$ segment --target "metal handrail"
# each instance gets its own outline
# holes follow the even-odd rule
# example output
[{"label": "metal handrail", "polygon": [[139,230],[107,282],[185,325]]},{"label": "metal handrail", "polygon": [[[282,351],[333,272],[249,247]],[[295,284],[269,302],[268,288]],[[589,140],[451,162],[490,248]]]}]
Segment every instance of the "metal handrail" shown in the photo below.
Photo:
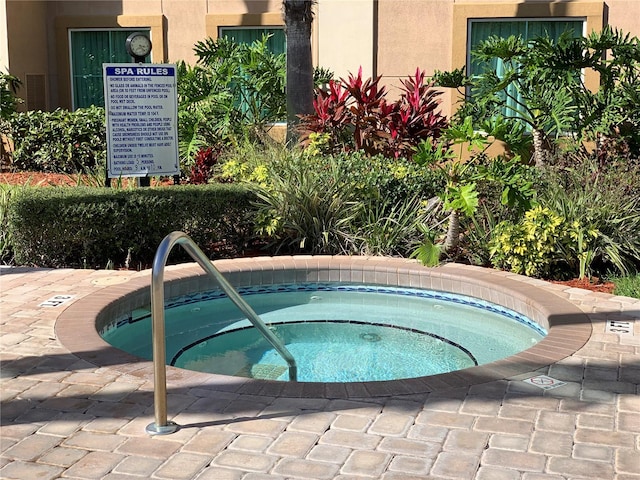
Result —
[{"label": "metal handrail", "polygon": [[179,243],[184,249],[203,269],[207,273],[214,278],[229,298],[241,311],[270,343],[288,364],[290,381],[297,381],[297,366],[294,358],[281,341],[264,323],[249,305],[243,300],[239,294],[188,235],[179,231],[174,231],[166,236],[161,243],[155,255],[152,267],[151,297],[153,363],[154,369],[154,399],[155,423],[149,424],[146,428],[146,432],[152,435],[170,434],[178,430],[178,425],[167,420],[166,354],[164,306],[164,271],[168,256],[174,246]]}]

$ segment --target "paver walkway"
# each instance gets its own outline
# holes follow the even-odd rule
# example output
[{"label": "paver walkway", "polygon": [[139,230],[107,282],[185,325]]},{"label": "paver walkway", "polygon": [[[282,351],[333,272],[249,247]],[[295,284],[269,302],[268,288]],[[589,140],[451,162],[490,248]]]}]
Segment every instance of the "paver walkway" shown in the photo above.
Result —
[{"label": "paver walkway", "polygon": [[[72,302],[112,284],[150,273],[78,270],[0,269],[0,358],[2,362],[0,479],[89,479],[130,480],[143,478],[215,480],[234,479],[445,479],[530,480],[593,479],[640,480],[640,300],[595,293],[548,284],[549,295],[560,295],[581,308],[593,322],[593,333],[587,344],[575,354],[547,368],[508,379],[419,395],[341,400],[306,398],[279,398],[243,394],[236,391],[214,393],[201,384],[169,390],[169,413],[182,428],[172,435],[148,437],[144,427],[153,421],[153,385],[147,380],[104,366],[98,367],[69,353],[56,339],[55,318]],[[543,374],[565,383],[561,387],[546,390],[522,380]],[[45,303],[58,295],[74,295],[65,304]],[[622,322],[621,332],[604,333],[616,327],[610,320]]]}]

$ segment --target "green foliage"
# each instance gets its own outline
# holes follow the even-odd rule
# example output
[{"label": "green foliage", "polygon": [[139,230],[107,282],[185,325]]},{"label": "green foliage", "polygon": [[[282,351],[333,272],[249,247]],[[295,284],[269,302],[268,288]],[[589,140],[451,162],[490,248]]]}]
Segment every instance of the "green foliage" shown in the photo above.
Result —
[{"label": "green foliage", "polygon": [[358,219],[358,231],[356,235],[357,252],[368,255],[380,255],[403,256],[412,251],[422,244],[423,238],[423,229],[430,221],[435,205],[425,200],[420,196],[407,197],[396,205],[371,199],[363,208],[360,219]]},{"label": "green foliage", "polygon": [[313,76],[314,86],[321,88],[329,83],[333,78],[334,74],[331,70],[324,67],[315,67]]},{"label": "green foliage", "polygon": [[[267,187],[258,188],[259,214],[263,219],[278,219],[277,227],[270,232],[276,235],[277,250],[283,249],[288,252],[305,252],[315,254],[345,254],[354,253],[353,225],[361,213],[363,206],[356,186],[344,179],[340,163],[327,160],[321,168],[310,168],[309,160],[302,155],[292,155],[288,162],[280,164],[277,170],[270,170],[270,181]],[[261,233],[270,233],[267,229]]]},{"label": "green foliage", "polygon": [[279,165],[287,162],[290,154],[286,146],[277,144],[263,144],[245,141],[224,152],[215,170],[214,175],[215,180],[225,183],[230,182],[257,184],[262,187],[267,187],[269,183],[270,165]]},{"label": "green foliage", "polygon": [[596,160],[583,159],[579,165],[568,168],[549,169],[545,174],[543,186],[540,190],[540,202],[563,216],[565,236],[558,248],[562,260],[574,274],[591,276],[595,274],[601,276],[612,270],[623,275],[635,269],[640,263],[640,197],[628,186],[640,183],[640,175],[637,170],[623,169],[613,164],[607,167],[599,167]]},{"label": "green foliage", "polygon": [[628,275],[630,276],[615,277],[611,279],[615,286],[612,294],[623,296],[640,299],[640,274]]},{"label": "green foliage", "polygon": [[[8,120],[12,114],[16,111],[18,106],[23,101],[16,95],[21,84],[20,80],[16,77],[5,73],[0,73],[0,125],[2,125],[2,121]],[[0,131],[1,134],[6,132]]]},{"label": "green foliage", "polygon": [[260,196],[257,226],[260,233],[266,237],[275,236],[273,246],[283,252],[346,253],[364,252],[374,254],[401,255],[407,253],[419,237],[418,224],[424,221],[427,210],[423,204],[442,188],[442,179],[434,172],[423,169],[411,162],[388,159],[381,156],[370,157],[363,152],[323,157],[310,155],[308,149],[302,152],[282,146],[259,146],[247,144],[227,154],[226,160],[220,167],[220,178],[226,181],[250,182],[250,188],[258,191]]},{"label": "green foliage", "polygon": [[388,213],[388,208],[401,204],[409,199],[416,197],[426,200],[433,198],[444,188],[444,179],[440,171],[423,168],[415,162],[402,159],[395,160],[381,155],[369,156],[362,152],[352,152],[354,153],[337,155],[337,161],[343,162],[343,173],[347,181],[356,185],[363,201],[370,201],[375,202],[380,206],[385,206],[385,212]]},{"label": "green foliage", "polygon": [[76,173],[99,166],[105,167],[106,159],[106,135],[104,109],[97,107],[91,107],[84,109],[79,109],[74,112],[58,109],[52,112],[32,111],[14,114],[11,119],[15,149],[13,156],[13,165],[17,170],[65,173]]},{"label": "green foliage", "polygon": [[149,266],[156,250],[165,235],[175,230],[185,231],[211,258],[230,257],[239,255],[251,236],[251,202],[256,196],[238,185],[212,185],[208,186],[176,186],[169,188],[150,188],[127,190],[103,189],[84,187],[62,188],[29,188],[12,197],[9,211],[8,226],[17,264],[47,267],[77,267],[102,268],[109,263],[118,266]]},{"label": "green foliage", "polygon": [[422,264],[430,267],[434,267],[438,265],[443,254],[442,248],[442,244],[436,243],[436,233],[424,225],[420,225],[420,230],[423,235],[422,241],[411,254],[411,258],[415,258],[421,262]]},{"label": "green foliage", "polygon": [[[500,156],[489,161],[484,153],[491,143],[489,138],[496,138],[497,133],[507,130],[498,120],[491,122],[489,133],[474,131],[472,117],[466,117],[463,122],[453,122],[443,133],[441,143],[434,145],[426,141],[419,144],[413,157],[416,164],[440,171],[446,180],[446,185],[439,195],[443,202],[444,210],[448,212],[447,231],[440,253],[451,255],[458,253],[462,217],[473,218],[480,201],[477,183],[490,181],[500,184],[502,188],[501,204],[520,209],[530,208],[535,194],[528,173],[528,168],[520,160],[519,156],[509,159]],[[436,239],[427,237],[425,248],[429,255],[419,254],[418,258],[431,258],[432,250],[430,246]],[[465,145],[470,158],[463,159]]]},{"label": "green foliage", "polygon": [[499,156],[478,165],[477,172],[474,177],[477,181],[487,181],[494,182],[502,188],[500,195],[500,202],[503,206],[507,206],[521,213],[532,208],[536,202],[535,201],[536,191],[533,186],[534,176],[534,171],[522,162],[519,156],[509,159],[502,156]]},{"label": "green foliage", "polygon": [[[544,140],[555,137],[573,129],[576,113],[576,104],[570,92],[574,84],[579,82],[579,71],[568,71],[555,69],[550,66],[549,52],[539,45],[547,46],[552,50],[556,43],[547,37],[539,39],[531,45],[520,37],[511,36],[507,38],[491,37],[480,43],[472,53],[475,60],[488,65],[495,57],[503,61],[503,71],[499,77],[495,71],[487,67],[483,73],[470,80],[472,101],[477,121],[502,114],[509,120],[526,124],[534,133],[534,143],[538,135],[540,141],[534,144],[534,156],[538,165],[545,163]],[[562,34],[557,43],[560,47],[572,39],[566,34]]]},{"label": "green foliage", "polygon": [[503,208],[499,202],[499,198],[490,198],[487,196],[494,192],[491,189],[487,192],[481,187],[480,192],[482,201],[474,216],[470,218],[463,218],[462,225],[465,233],[460,246],[460,252],[456,261],[487,267],[491,267],[490,250],[491,234],[499,222],[506,220],[505,213],[508,215],[513,210]]},{"label": "green foliage", "polygon": [[[593,32],[587,37],[575,37],[569,33],[564,33],[555,41],[546,36],[526,41],[519,37],[491,37],[478,45],[471,53],[474,62],[486,67],[485,71],[472,77],[465,75],[464,69],[436,73],[434,77],[437,85],[465,91],[463,95],[463,103],[457,114],[461,118],[472,115],[476,128],[481,129],[484,122],[499,115],[506,115],[506,123],[522,128],[525,123],[533,133],[535,160],[546,160],[559,137],[572,133],[577,137],[595,140],[601,161],[623,156],[629,159],[637,158],[640,152],[640,40],[606,26],[601,32]],[[597,72],[600,78],[600,88],[593,93],[583,81],[586,69]],[[501,59],[505,70],[498,76],[489,64],[496,58]],[[527,136],[510,135],[505,141],[509,144],[515,139]],[[524,157],[523,144],[512,150]]]},{"label": "green foliage", "polygon": [[617,157],[624,156],[629,160],[637,160],[640,155],[640,40],[607,26],[600,32],[593,32],[576,47],[575,58],[597,72],[600,77],[600,88],[594,93],[584,87],[576,92],[577,103],[580,106],[583,136],[596,140],[600,161],[613,160]]},{"label": "green foliage", "polygon": [[500,268],[505,268],[515,273],[531,276],[541,276],[548,275],[557,256],[555,252],[563,234],[562,227],[564,218],[548,209],[538,206],[525,213],[523,219],[517,223],[506,221],[501,222],[495,227],[490,244],[490,254],[494,265]]},{"label": "green foliage", "polygon": [[282,121],[286,118],[285,75],[285,54],[272,54],[267,47],[268,36],[251,44],[240,44],[226,38],[215,40],[209,38],[196,44],[194,50],[198,60],[196,65],[190,66],[183,62],[178,63],[179,130],[181,160],[189,167],[197,152],[206,147],[236,141],[240,138],[264,138],[266,134],[265,126],[270,122]]},{"label": "green foliage", "polygon": [[9,225],[8,216],[12,197],[18,189],[26,187],[17,187],[4,184],[0,184],[0,262],[8,264],[11,263],[13,255],[13,243],[11,237],[11,233],[8,227]]},{"label": "green foliage", "polygon": [[527,212],[523,219],[502,222],[493,230],[491,248],[492,262],[496,266],[528,275],[558,278],[593,276],[605,276],[609,271],[619,275],[625,275],[637,269],[640,264],[640,238],[637,233],[640,229],[640,199],[631,185],[637,185],[640,179],[637,169],[621,169],[616,163],[605,168],[598,166],[597,159],[583,158],[580,163],[570,167],[545,168],[540,180],[537,200],[541,206]]},{"label": "green foliage", "polygon": [[[431,198],[444,187],[442,175],[438,171],[422,168],[414,162],[401,159],[395,160],[380,155],[370,156],[361,151],[330,156],[322,156],[318,150],[306,148],[301,152],[293,151],[282,145],[262,145],[257,143],[245,142],[226,152],[218,169],[216,179],[223,182],[233,181],[255,183],[267,189],[272,175],[277,174],[278,170],[287,168],[292,156],[303,155],[310,171],[324,168],[327,163],[338,162],[345,182],[354,184],[363,202],[372,199],[383,205],[395,205],[415,196],[427,199]],[[323,142],[326,136],[321,135],[318,142]]]}]

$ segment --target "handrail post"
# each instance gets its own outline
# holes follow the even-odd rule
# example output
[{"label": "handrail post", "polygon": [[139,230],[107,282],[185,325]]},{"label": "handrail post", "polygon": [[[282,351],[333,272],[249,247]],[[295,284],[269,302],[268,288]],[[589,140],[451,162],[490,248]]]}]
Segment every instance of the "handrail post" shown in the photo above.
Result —
[{"label": "handrail post", "polygon": [[151,435],[164,435],[174,433],[180,427],[174,422],[168,421],[167,416],[166,356],[166,349],[164,303],[164,269],[169,253],[179,238],[175,231],[163,239],[155,255],[152,267],[151,294],[152,336],[153,367],[154,373],[154,407],[155,423],[147,425],[146,432]]},{"label": "handrail post", "polygon": [[165,322],[164,309],[164,270],[169,253],[176,244],[180,244],[189,254],[208,274],[214,278],[233,303],[238,307],[284,359],[288,364],[290,381],[297,381],[297,366],[295,360],[278,337],[270,330],[258,316],[188,235],[182,232],[174,231],[165,237],[158,248],[152,266],[151,297],[152,331],[153,364],[154,368],[154,401],[155,423],[149,424],[146,428],[146,432],[152,435],[161,435],[173,433],[180,427],[175,423],[167,420],[166,356]]}]

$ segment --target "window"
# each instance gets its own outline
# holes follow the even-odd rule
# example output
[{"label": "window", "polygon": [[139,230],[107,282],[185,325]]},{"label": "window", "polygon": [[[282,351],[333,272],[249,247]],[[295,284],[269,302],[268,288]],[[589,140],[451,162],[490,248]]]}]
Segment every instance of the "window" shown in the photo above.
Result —
[{"label": "window", "polygon": [[[470,53],[483,41],[492,36],[507,38],[511,36],[519,36],[524,40],[530,40],[547,35],[553,40],[557,40],[564,31],[570,32],[575,36],[582,36],[584,27],[584,20],[551,19],[537,20],[519,20],[511,19],[481,19],[469,21],[469,40],[467,64],[470,76],[478,75],[488,68],[495,71],[500,78],[506,67],[502,60],[497,58],[492,61],[489,65],[472,57]],[[513,116],[513,111],[509,112],[509,107],[516,109],[518,104],[521,100],[521,96],[516,90],[515,86],[511,85],[507,90],[507,105],[503,114]]]},{"label": "window", "polygon": [[150,35],[150,29],[126,29],[102,30],[92,29],[70,30],[70,39],[71,75],[72,109],[83,108],[93,105],[104,106],[104,91],[102,73],[102,63],[129,63],[131,59],[125,49],[126,38],[134,31],[144,32]]},{"label": "window", "polygon": [[283,27],[219,27],[219,37],[224,37],[233,39],[238,43],[252,43],[257,40],[261,40],[263,35],[270,35],[267,45],[270,52],[276,54],[286,53],[286,39]]}]

